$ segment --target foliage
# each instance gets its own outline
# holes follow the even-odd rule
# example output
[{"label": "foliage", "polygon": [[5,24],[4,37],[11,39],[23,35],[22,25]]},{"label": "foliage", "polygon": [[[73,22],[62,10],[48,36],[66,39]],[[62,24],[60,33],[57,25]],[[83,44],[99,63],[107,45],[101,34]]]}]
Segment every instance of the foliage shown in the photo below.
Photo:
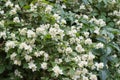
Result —
[{"label": "foliage", "polygon": [[120,54],[120,0],[0,0],[0,76],[1,80],[119,80],[120,78],[119,73],[120,75],[120,58],[119,60]]}]

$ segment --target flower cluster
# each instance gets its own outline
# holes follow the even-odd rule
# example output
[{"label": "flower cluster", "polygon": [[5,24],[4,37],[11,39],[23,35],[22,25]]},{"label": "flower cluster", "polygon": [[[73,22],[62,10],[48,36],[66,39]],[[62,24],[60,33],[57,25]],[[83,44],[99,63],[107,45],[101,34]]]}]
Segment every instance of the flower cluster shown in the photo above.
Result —
[{"label": "flower cluster", "polygon": [[[91,2],[89,4],[85,4],[84,0],[80,5],[78,11],[74,12],[72,9],[70,12],[68,7],[70,3],[60,0],[56,0],[56,3],[49,1],[40,0],[24,1],[14,1],[10,0],[6,1],[2,0],[0,3],[5,3],[4,7],[0,7],[0,14],[3,18],[0,21],[0,28],[3,30],[0,30],[0,41],[2,41],[2,45],[3,47],[0,52],[4,52],[6,64],[9,63],[11,67],[8,72],[13,70],[15,71],[10,73],[10,79],[12,78],[16,80],[21,78],[24,79],[28,78],[28,80],[38,80],[36,79],[43,80],[100,80],[98,79],[105,80],[110,77],[107,77],[107,71],[108,71],[117,66],[115,66],[119,60],[118,58],[118,54],[120,51],[119,45],[116,44],[120,42],[119,39],[119,30],[117,29],[120,24],[120,20],[115,16],[119,17],[120,11],[114,10],[112,12],[108,13],[103,10],[104,13],[97,7],[90,4],[97,4],[96,2]],[[102,5],[104,0],[97,1]],[[111,1],[116,4],[118,3],[114,0]],[[97,14],[97,10],[102,12]],[[112,21],[113,16],[116,18]],[[114,28],[115,24],[118,26]],[[106,8],[102,6],[101,8]],[[116,61],[111,61],[114,59]],[[85,11],[88,10],[88,12]],[[95,1],[91,0],[90,1]],[[107,3],[110,4],[112,3]],[[4,75],[4,70],[3,73]]]}]

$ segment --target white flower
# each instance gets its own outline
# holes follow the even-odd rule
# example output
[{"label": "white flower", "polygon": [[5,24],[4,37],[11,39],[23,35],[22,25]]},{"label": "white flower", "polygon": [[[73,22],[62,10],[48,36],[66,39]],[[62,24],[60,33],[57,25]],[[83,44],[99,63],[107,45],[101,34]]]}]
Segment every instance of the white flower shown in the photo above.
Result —
[{"label": "white flower", "polygon": [[15,41],[7,41],[5,45],[6,52],[8,52],[9,49],[14,48],[15,48],[16,44],[15,45]]},{"label": "white flower", "polygon": [[89,36],[89,32],[84,32],[84,36],[87,37]]},{"label": "white flower", "polygon": [[59,64],[63,62],[62,59],[55,59],[55,63]]},{"label": "white flower", "polygon": [[57,14],[54,14],[53,17],[57,20],[61,19],[59,18],[61,17]]},{"label": "white flower", "polygon": [[35,32],[31,31],[33,30],[28,30],[27,33],[27,37],[30,38],[35,38],[36,36]]},{"label": "white flower", "polygon": [[33,58],[29,55],[25,55],[25,60],[28,62]]},{"label": "white flower", "polygon": [[66,24],[66,20],[64,19],[62,19],[61,22],[61,24]]},{"label": "white flower", "polygon": [[57,66],[54,66],[52,70],[54,71],[56,77],[60,76],[59,75],[59,74],[63,74],[63,73],[59,66],[55,65]]},{"label": "white flower", "polygon": [[32,47],[29,45],[28,45],[24,42],[19,45],[19,49],[26,49],[24,50],[28,51],[28,53],[32,52]]},{"label": "white flower", "polygon": [[21,78],[23,78],[23,75],[22,77],[21,72],[16,69],[14,73],[15,73],[15,76],[17,76]]},{"label": "white flower", "polygon": [[97,76],[93,74],[90,75],[90,80],[97,80]]},{"label": "white flower", "polygon": [[96,46],[96,49],[103,48],[104,46],[104,44],[100,42],[100,44],[99,42]]},{"label": "white flower", "polygon": [[19,29],[20,35],[26,35],[27,31],[27,28],[22,28],[24,29]]},{"label": "white flower", "polygon": [[10,15],[13,15],[17,13],[16,8],[12,8],[14,9],[10,10],[9,14],[10,12]]},{"label": "white flower", "polygon": [[13,3],[9,0],[5,3],[5,4],[6,7],[11,6],[9,7],[13,7]]},{"label": "white flower", "polygon": [[82,69],[82,74],[84,74],[84,75],[88,73],[88,70],[85,68]]},{"label": "white flower", "polygon": [[102,20],[104,19],[99,19],[99,24],[101,27],[106,26],[106,23]]},{"label": "white flower", "polygon": [[16,38],[14,33],[12,33],[10,34],[12,39],[15,40]]},{"label": "white flower", "polygon": [[88,59],[88,54],[83,54],[81,57],[82,60],[85,61]]},{"label": "white flower", "polygon": [[39,55],[40,57],[39,52],[34,52],[34,56],[39,57]]},{"label": "white flower", "polygon": [[36,32],[39,36],[39,34],[45,34],[43,35],[47,34],[47,33],[44,27],[40,27],[36,28]]},{"label": "white flower", "polygon": [[27,32],[27,28],[22,28],[24,29],[19,29],[20,34],[22,35],[26,35]]},{"label": "white flower", "polygon": [[65,53],[72,53],[73,51],[71,47],[67,47],[65,51],[67,52]]},{"label": "white flower", "polygon": [[75,38],[70,38],[70,44],[71,44],[75,43]]},{"label": "white flower", "polygon": [[0,14],[4,14],[4,10],[2,10],[1,9]]},{"label": "white flower", "polygon": [[80,53],[85,51],[84,48],[83,49],[81,45],[77,45],[75,49],[76,49],[77,52],[81,52]]},{"label": "white flower", "polygon": [[14,64],[20,66],[21,65],[21,61],[19,60],[14,60]]},{"label": "white flower", "polygon": [[80,9],[85,9],[85,5],[83,4],[81,4],[80,7]]},{"label": "white flower", "polygon": [[34,61],[32,61],[28,63],[29,70],[30,69],[32,69],[33,72],[36,71],[37,67],[34,63]]},{"label": "white flower", "polygon": [[78,64],[79,67],[82,68],[83,68],[83,67],[88,65],[88,62],[86,61],[80,61]]},{"label": "white flower", "polygon": [[70,29],[72,30],[68,31],[68,35],[72,37],[76,36],[77,30],[75,29]]},{"label": "white flower", "polygon": [[16,53],[12,53],[10,56],[10,59],[13,60],[14,60],[17,55]]},{"label": "white flower", "polygon": [[95,32],[98,36],[99,34],[100,28],[96,27],[94,31],[94,34]]},{"label": "white flower", "polygon": [[83,18],[87,20],[90,18],[86,15],[83,15]]},{"label": "white flower", "polygon": [[65,9],[66,7],[66,5],[62,5],[61,8]]},{"label": "white flower", "polygon": [[89,60],[93,60],[95,57],[96,56],[91,53],[93,52],[89,52],[88,59]]},{"label": "white flower", "polygon": [[24,42],[19,45],[19,49],[23,49],[28,45]]},{"label": "white flower", "polygon": [[41,64],[41,68],[45,70],[46,68],[47,70],[47,64],[48,63],[44,62]]},{"label": "white flower", "polygon": [[44,53],[44,61],[47,61],[49,59],[49,55],[46,53]]},{"label": "white flower", "polygon": [[8,37],[6,36],[6,32],[4,31],[2,32],[0,32],[0,38],[6,39],[4,38]]},{"label": "white flower", "polygon": [[100,63],[95,63],[95,65],[97,68],[97,70],[103,69],[104,65],[102,62]]},{"label": "white flower", "polygon": [[20,6],[17,4],[16,6],[15,4],[15,9],[20,10]]},{"label": "white flower", "polygon": [[88,77],[84,76],[83,75],[82,80],[89,80]]},{"label": "white flower", "polygon": [[89,38],[85,40],[85,44],[89,44],[88,45],[92,44],[92,40]]},{"label": "white flower", "polygon": [[45,10],[45,12],[50,13],[52,10],[52,6],[50,5],[48,5]]},{"label": "white flower", "polygon": [[3,20],[0,21],[0,26],[4,27],[4,25],[5,21]]},{"label": "white flower", "polygon": [[20,22],[19,18],[17,17],[16,16],[13,20],[13,22],[18,23]]},{"label": "white flower", "polygon": [[28,53],[32,52],[32,47],[29,45],[28,45],[25,47],[24,48]]},{"label": "white flower", "polygon": [[30,11],[36,11],[37,9],[37,5],[34,5],[32,2],[30,5]]}]

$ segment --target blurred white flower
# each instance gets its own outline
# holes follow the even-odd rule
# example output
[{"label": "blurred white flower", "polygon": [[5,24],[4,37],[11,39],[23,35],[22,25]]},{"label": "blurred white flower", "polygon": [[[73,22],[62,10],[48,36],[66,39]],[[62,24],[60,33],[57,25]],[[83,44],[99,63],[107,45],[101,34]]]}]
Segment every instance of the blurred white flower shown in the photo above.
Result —
[{"label": "blurred white flower", "polygon": [[100,42],[101,43],[99,43],[94,47],[97,49],[105,47],[104,46],[104,44]]},{"label": "blurred white flower", "polygon": [[47,6],[45,10],[46,13],[50,13],[52,10],[52,6],[51,5],[47,5]]},{"label": "blurred white flower", "polygon": [[62,19],[61,22],[61,24],[66,24],[66,20],[64,19]]},{"label": "blurred white flower", "polygon": [[15,60],[15,57],[18,55],[16,53],[12,53],[10,56],[11,61],[12,60]]},{"label": "blurred white flower", "polygon": [[19,29],[20,35],[26,35],[27,31],[27,28],[22,28],[24,29]]},{"label": "blurred white flower", "polygon": [[61,19],[60,18],[59,14],[54,14],[53,17],[57,20]]},{"label": "blurred white flower", "polygon": [[44,62],[41,64],[41,68],[45,70],[47,69],[47,64],[48,63]]},{"label": "blurred white flower", "polygon": [[85,51],[83,47],[79,44],[79,45],[76,46],[75,50],[80,53]]},{"label": "blurred white flower", "polygon": [[36,71],[37,67],[35,63],[34,65],[34,61],[30,61],[28,64],[29,69],[32,69],[33,72]]},{"label": "blurred white flower", "polygon": [[85,5],[83,4],[81,4],[80,7],[80,9],[85,9]]},{"label": "blurred white flower", "polygon": [[67,47],[65,51],[67,52],[65,53],[72,53],[73,51],[71,47]]},{"label": "blurred white flower", "polygon": [[13,22],[18,23],[20,22],[19,18],[17,17],[16,16],[13,20]]},{"label": "blurred white flower", "polygon": [[21,78],[23,78],[23,75],[22,77],[21,72],[16,69],[14,73],[16,77],[17,76]]},{"label": "blurred white flower", "polygon": [[25,60],[28,62],[33,58],[31,56],[26,54],[25,56]]},{"label": "blurred white flower", "polygon": [[89,80],[88,77],[84,76],[83,75],[82,80]]},{"label": "blurred white flower", "polygon": [[59,74],[63,74],[63,72],[60,68],[60,67],[56,65],[57,66],[54,66],[52,70],[54,71],[56,77],[60,76],[59,75]]},{"label": "blurred white flower", "polygon": [[14,64],[20,66],[21,65],[21,61],[19,60],[14,60]]},{"label": "blurred white flower", "polygon": [[6,39],[7,35],[6,37],[6,32],[4,31],[2,32],[0,32],[0,38]]},{"label": "blurred white flower", "polygon": [[83,15],[83,18],[87,20],[90,18],[86,15]]},{"label": "blurred white flower", "polygon": [[84,36],[87,37],[88,37],[90,33],[88,32],[84,32]]},{"label": "blurred white flower", "polygon": [[98,80],[96,75],[92,74],[90,76],[90,80]]},{"label": "blurred white flower", "polygon": [[35,32],[31,31],[33,30],[28,30],[27,33],[27,37],[30,38],[35,38],[36,36]]},{"label": "blurred white flower", "polygon": [[14,48],[15,48],[16,44],[15,41],[7,41],[5,44],[5,50],[7,53],[9,49]]},{"label": "blurred white flower", "polygon": [[97,70],[103,69],[104,65],[102,62],[100,63],[95,63],[95,65],[97,68]]},{"label": "blurred white flower", "polygon": [[88,59],[89,60],[93,60],[95,57],[96,56],[91,53],[93,52],[89,52]]},{"label": "blurred white flower", "polygon": [[13,7],[13,3],[9,0],[5,3],[5,4],[6,7],[11,6],[9,7]]},{"label": "blurred white flower", "polygon": [[85,41],[85,44],[89,44],[88,45],[92,44],[92,40],[89,38],[88,37]]}]

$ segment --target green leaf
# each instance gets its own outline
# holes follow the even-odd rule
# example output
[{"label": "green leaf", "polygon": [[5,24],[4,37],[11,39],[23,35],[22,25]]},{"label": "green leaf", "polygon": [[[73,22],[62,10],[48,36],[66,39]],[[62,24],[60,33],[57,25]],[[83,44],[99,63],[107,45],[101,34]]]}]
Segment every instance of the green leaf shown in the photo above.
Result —
[{"label": "green leaf", "polygon": [[103,0],[104,4],[107,5],[108,1],[107,0]]},{"label": "green leaf", "polygon": [[101,37],[97,37],[99,38],[95,38],[99,41],[105,43],[107,42],[105,38]]},{"label": "green leaf", "polygon": [[89,4],[88,0],[82,0],[85,4]]},{"label": "green leaf", "polygon": [[112,51],[111,47],[107,47],[106,52],[107,55],[109,55]]},{"label": "green leaf", "polygon": [[90,0],[88,1],[91,3],[94,1]]},{"label": "green leaf", "polygon": [[101,80],[106,80],[107,78],[107,74],[105,70],[103,70],[100,72],[100,76]]},{"label": "green leaf", "polygon": [[4,72],[5,68],[6,67],[2,64],[0,64],[0,74]]}]

